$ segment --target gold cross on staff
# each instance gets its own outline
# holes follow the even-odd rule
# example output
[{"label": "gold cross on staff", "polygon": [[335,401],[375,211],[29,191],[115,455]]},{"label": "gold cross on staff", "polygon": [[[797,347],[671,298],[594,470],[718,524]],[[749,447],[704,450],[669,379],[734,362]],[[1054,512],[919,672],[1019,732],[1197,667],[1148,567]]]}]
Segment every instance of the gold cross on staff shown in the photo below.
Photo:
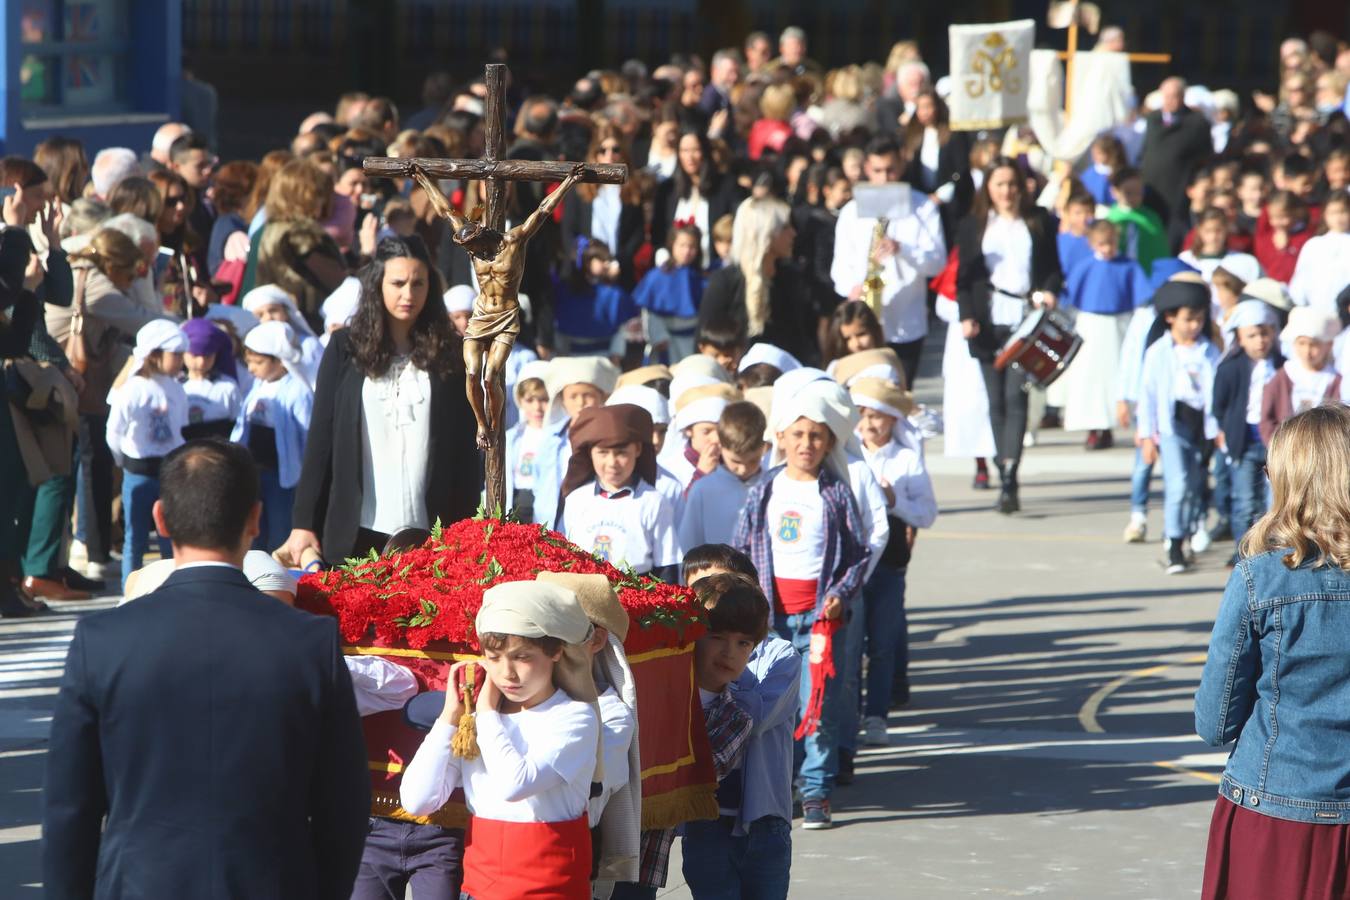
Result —
[{"label": "gold cross on staff", "polygon": [[[1065,63],[1065,116],[1070,117],[1072,110],[1074,65],[1077,52],[1080,25],[1086,25],[1093,34],[1097,32],[1100,19],[1100,10],[1092,3],[1083,4],[1078,0],[1064,0],[1051,4],[1048,16],[1050,28],[1067,27],[1067,49],[1058,53],[1057,57]],[[1171,53],[1125,53],[1130,63],[1153,64],[1166,64],[1172,60]],[[1067,25],[1057,24],[1067,21]]]},{"label": "gold cross on staff", "polygon": [[[486,514],[492,518],[506,515],[504,451],[504,367],[520,329],[518,294],[528,242],[578,182],[620,184],[627,179],[627,165],[517,160],[505,160],[505,65],[488,64],[485,71],[484,157],[470,160],[451,159],[367,157],[362,166],[368,176],[414,178],[437,213],[449,221],[454,240],[470,254],[480,290],[464,338],[466,392],[477,421],[477,443],[485,454]],[[526,219],[505,231],[505,198],[507,181],[562,182]],[[486,181],[486,217],[480,225],[456,213],[441,192],[436,181],[446,178]]]}]

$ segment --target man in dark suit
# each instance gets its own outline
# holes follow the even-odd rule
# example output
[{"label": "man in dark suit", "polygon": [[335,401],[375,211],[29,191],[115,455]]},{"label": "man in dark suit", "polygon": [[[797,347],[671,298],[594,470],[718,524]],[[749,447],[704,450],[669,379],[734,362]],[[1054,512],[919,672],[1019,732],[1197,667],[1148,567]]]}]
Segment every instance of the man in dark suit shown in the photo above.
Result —
[{"label": "man in dark suit", "polygon": [[1185,188],[1192,173],[1213,155],[1213,147],[1208,120],[1203,114],[1185,106],[1184,97],[1187,83],[1179,77],[1169,77],[1160,86],[1161,108],[1148,116],[1140,166],[1144,182],[1149,191],[1148,203],[1156,209],[1166,226],[1174,217],[1179,216],[1186,203]]},{"label": "man in dark suit", "polygon": [[259,530],[258,473],[246,449],[219,441],[193,441],[166,457],[161,470],[161,498],[152,509],[156,528],[172,541],[177,568],[160,589],[116,609],[81,620],[71,643],[50,736],[44,810],[44,879],[48,898],[215,898],[347,900],[359,865],[370,809],[368,765],[350,678],[341,657],[335,620],[298,611],[254,589],[241,571],[243,557]]}]

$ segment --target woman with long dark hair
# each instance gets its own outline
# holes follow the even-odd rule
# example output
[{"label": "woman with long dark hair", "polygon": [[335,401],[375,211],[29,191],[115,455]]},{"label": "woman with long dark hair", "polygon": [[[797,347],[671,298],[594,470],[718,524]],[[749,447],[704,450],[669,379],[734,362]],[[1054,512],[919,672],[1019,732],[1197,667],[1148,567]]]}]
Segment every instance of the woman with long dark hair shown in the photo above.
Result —
[{"label": "woman with long dark hair", "polygon": [[[578,236],[604,243],[619,264],[621,286],[630,292],[635,285],[634,258],[645,238],[645,228],[640,181],[631,177],[624,185],[578,184],[564,203],[561,226],[564,252],[569,259],[576,257]],[[594,131],[587,156],[587,162],[602,164],[626,164],[632,169],[626,139],[614,125],[602,124]]]},{"label": "woman with long dark hair", "polygon": [[945,238],[950,246],[956,223],[969,211],[974,192],[969,165],[969,143],[962,132],[952,132],[949,126],[949,113],[945,102],[932,89],[925,89],[916,96],[914,113],[903,129],[903,158],[909,160],[903,179],[938,203],[942,218]]},{"label": "woman with long dark hair", "polygon": [[654,201],[651,235],[653,245],[658,247],[667,245],[669,231],[675,224],[696,224],[703,236],[703,267],[706,271],[718,257],[710,239],[712,226],[724,215],[734,213],[744,194],[734,179],[716,169],[709,140],[701,132],[689,130],[682,132],[677,142],[678,162],[673,176],[658,186]]},{"label": "woman with long dark hair", "polygon": [[957,231],[958,253],[957,296],[962,332],[980,365],[988,393],[991,426],[994,433],[1002,485],[998,509],[1006,515],[1020,510],[1017,476],[1028,414],[1028,399],[1025,374],[1011,366],[1001,370],[994,367],[994,358],[1032,306],[1053,307],[1063,282],[1054,223],[1046,211],[1032,205],[1018,162],[1001,156],[989,165],[969,216],[962,220]]},{"label": "woman with long dark hair", "polygon": [[473,515],[482,488],[473,417],[465,393],[461,343],[443,309],[441,280],[420,237],[382,240],[371,263],[361,272],[362,295],[350,327],[334,332],[319,368],[310,433],[296,495],[292,532],[286,546],[296,561],[307,547],[333,561],[382,548],[389,535],[406,526],[430,528],[436,520],[448,523]]}]

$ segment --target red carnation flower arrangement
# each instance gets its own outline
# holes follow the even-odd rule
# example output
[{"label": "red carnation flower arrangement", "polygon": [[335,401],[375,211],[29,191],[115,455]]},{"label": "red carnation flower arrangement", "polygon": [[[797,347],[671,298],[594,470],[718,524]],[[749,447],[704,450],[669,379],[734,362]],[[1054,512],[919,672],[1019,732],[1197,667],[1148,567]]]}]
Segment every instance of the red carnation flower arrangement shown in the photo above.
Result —
[{"label": "red carnation flower arrangement", "polygon": [[624,646],[630,655],[656,649],[686,646],[705,632],[707,616],[690,589],[615,568],[566,540],[563,536],[541,526],[476,517],[442,528],[438,523],[422,547],[347,561],[342,567],[301,577],[297,605],[312,612],[337,616],[344,641],[353,644],[372,642],[377,647],[433,648],[475,653],[480,651],[473,624],[486,589],[502,582],[533,580],[540,571],[605,574],[633,623]]}]

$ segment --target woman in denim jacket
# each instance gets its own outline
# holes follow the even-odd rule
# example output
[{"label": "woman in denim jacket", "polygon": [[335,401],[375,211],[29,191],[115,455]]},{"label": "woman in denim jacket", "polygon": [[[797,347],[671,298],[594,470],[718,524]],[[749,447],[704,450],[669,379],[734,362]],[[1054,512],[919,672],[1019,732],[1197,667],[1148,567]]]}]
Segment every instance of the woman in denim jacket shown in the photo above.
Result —
[{"label": "woman in denim jacket", "polygon": [[1346,896],[1350,873],[1350,623],[1350,407],[1333,403],[1314,408],[1285,421],[1272,438],[1267,465],[1275,499],[1269,512],[1251,528],[1242,546],[1244,557],[1231,576],[1219,610],[1195,704],[1196,732],[1213,747],[1237,741],[1226,765],[1210,830],[1203,888],[1203,898],[1329,898]]}]

